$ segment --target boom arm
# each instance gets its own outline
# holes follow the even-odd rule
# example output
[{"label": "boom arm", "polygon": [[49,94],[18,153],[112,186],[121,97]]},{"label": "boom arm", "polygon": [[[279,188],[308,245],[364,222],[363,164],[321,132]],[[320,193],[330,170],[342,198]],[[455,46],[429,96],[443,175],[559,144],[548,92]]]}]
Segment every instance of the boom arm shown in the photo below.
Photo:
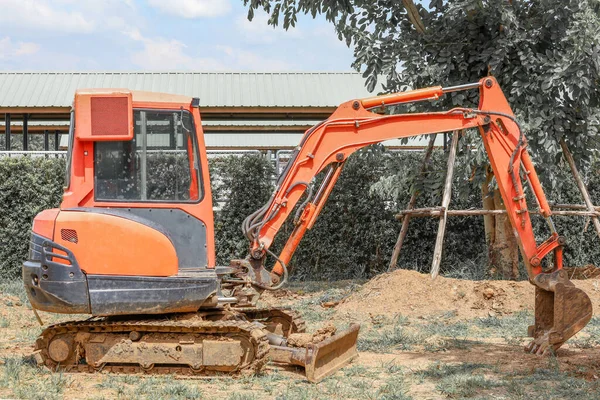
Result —
[{"label": "boom arm", "polygon": [[[267,204],[244,221],[243,230],[252,242],[250,256],[253,261],[263,260],[277,233],[305,191],[309,190],[308,198],[295,217],[295,227],[271,273],[273,283],[278,282],[306,230],[312,227],[335,183],[348,156],[365,146],[391,139],[454,131],[478,127],[512,225],[518,241],[530,280],[542,272],[541,260],[552,251],[555,257],[554,264],[556,269],[562,269],[562,240],[555,231],[550,220],[551,211],[526,148],[526,141],[507,101],[495,79],[488,76],[477,83],[447,88],[435,87],[345,102],[326,120],[307,131],[278,182],[276,190]],[[479,88],[480,98],[478,109],[457,108],[444,112],[386,115],[381,115],[371,112],[369,108],[438,98],[447,92]],[[541,210],[542,215],[549,220],[552,231],[550,238],[538,246],[535,239],[519,172],[521,167],[525,172]],[[330,168],[320,188],[313,195],[311,182],[315,176],[326,168]]]}]

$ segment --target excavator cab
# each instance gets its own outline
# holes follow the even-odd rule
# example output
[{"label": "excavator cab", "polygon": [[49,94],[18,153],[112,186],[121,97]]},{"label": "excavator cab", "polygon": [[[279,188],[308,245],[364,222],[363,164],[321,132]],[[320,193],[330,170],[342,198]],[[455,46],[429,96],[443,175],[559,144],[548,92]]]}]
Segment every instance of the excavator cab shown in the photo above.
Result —
[{"label": "excavator cab", "polygon": [[215,266],[212,201],[200,118],[196,100],[188,97],[121,90],[81,90],[76,93],[71,127],[66,189],[59,209],[46,210],[36,217],[33,224],[30,257],[23,269],[25,283],[32,305],[39,310],[67,313],[89,313],[95,315],[137,314],[159,314],[171,312],[188,312],[217,305],[218,283]]}]

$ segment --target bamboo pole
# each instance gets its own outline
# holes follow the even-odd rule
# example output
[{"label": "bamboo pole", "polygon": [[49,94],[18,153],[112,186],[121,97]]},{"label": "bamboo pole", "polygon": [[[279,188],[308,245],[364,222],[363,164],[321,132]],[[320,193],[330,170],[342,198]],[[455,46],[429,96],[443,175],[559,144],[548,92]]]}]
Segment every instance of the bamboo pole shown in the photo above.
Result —
[{"label": "bamboo pole", "polygon": [[[407,234],[409,224],[411,216],[407,215],[402,221],[401,229],[395,245],[393,251],[388,269],[388,273],[394,271],[397,267],[397,263],[403,243]],[[434,144],[437,134],[432,134],[422,162],[421,168],[417,179],[420,179],[424,173],[428,162],[431,156],[434,146]],[[412,210],[416,204],[417,194],[416,189],[411,195],[407,208],[407,210]]]},{"label": "bamboo pole", "polygon": [[[429,208],[421,208],[410,210],[404,210],[396,214],[395,218],[401,220],[410,215],[411,218],[422,217],[438,217],[443,214],[443,209],[440,207],[433,207]],[[495,210],[473,209],[468,210],[446,210],[446,216],[469,216],[492,215],[497,215],[506,214],[507,210]],[[596,217],[600,217],[600,212],[596,211],[564,210],[553,210],[551,214],[559,216],[573,216]],[[539,211],[530,211],[530,214],[537,215],[541,215]]]},{"label": "bamboo pole", "polygon": [[441,261],[447,217],[447,211],[451,197],[451,190],[454,167],[459,136],[462,131],[454,131],[453,135],[447,163],[447,173],[444,188],[438,231],[435,246],[431,271],[432,280],[438,276]]},{"label": "bamboo pole", "polygon": [[[550,203],[551,208],[568,209],[570,209],[587,210],[588,208],[586,205],[570,204]],[[594,206],[594,207],[596,211],[600,211],[600,207],[598,206]]]},{"label": "bamboo pole", "polygon": [[[581,193],[588,211],[595,212],[595,208],[591,200],[588,192],[576,166],[573,158],[571,153],[568,148],[566,143],[563,137],[560,141],[561,149],[562,147],[563,154],[570,167],[572,173],[576,181],[578,187]],[[592,221],[595,227],[597,233],[600,238],[600,221],[597,217],[597,215],[592,216]]]}]

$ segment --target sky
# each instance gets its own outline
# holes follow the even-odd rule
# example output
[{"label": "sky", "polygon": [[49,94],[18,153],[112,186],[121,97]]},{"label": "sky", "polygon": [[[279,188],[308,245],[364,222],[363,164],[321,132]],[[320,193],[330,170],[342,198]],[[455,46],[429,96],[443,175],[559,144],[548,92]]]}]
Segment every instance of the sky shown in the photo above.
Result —
[{"label": "sky", "polygon": [[353,58],[352,50],[339,41],[332,25],[323,18],[299,17],[297,27],[288,31],[268,26],[266,13],[257,13],[252,22],[247,20],[247,11],[242,0],[0,0],[0,70],[5,71],[279,71],[350,71]]}]

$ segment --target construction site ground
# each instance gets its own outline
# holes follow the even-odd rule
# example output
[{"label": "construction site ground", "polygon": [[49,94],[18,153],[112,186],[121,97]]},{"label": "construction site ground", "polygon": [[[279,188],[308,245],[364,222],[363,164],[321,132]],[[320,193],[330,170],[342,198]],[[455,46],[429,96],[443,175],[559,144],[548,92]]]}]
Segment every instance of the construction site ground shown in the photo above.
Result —
[{"label": "construction site ground", "polygon": [[[574,281],[591,296],[596,313],[589,325],[553,356],[541,357],[524,353],[527,327],[533,320],[533,288],[528,282],[455,280],[441,277],[434,281],[428,276],[413,271],[399,270],[393,273],[381,275],[368,282],[355,281],[296,283],[286,289],[262,296],[262,305],[287,306],[302,312],[310,331],[332,323],[340,329],[355,321],[362,324],[358,345],[360,356],[355,362],[318,384],[307,383],[303,378],[302,370],[271,365],[259,376],[195,379],[164,376],[53,373],[36,366],[31,356],[34,342],[41,329],[27,302],[20,280],[0,285],[0,398],[66,399],[193,399],[197,398],[250,399],[509,399],[600,399],[600,282],[597,278]],[[42,320],[47,324],[74,318],[41,313]]]}]

